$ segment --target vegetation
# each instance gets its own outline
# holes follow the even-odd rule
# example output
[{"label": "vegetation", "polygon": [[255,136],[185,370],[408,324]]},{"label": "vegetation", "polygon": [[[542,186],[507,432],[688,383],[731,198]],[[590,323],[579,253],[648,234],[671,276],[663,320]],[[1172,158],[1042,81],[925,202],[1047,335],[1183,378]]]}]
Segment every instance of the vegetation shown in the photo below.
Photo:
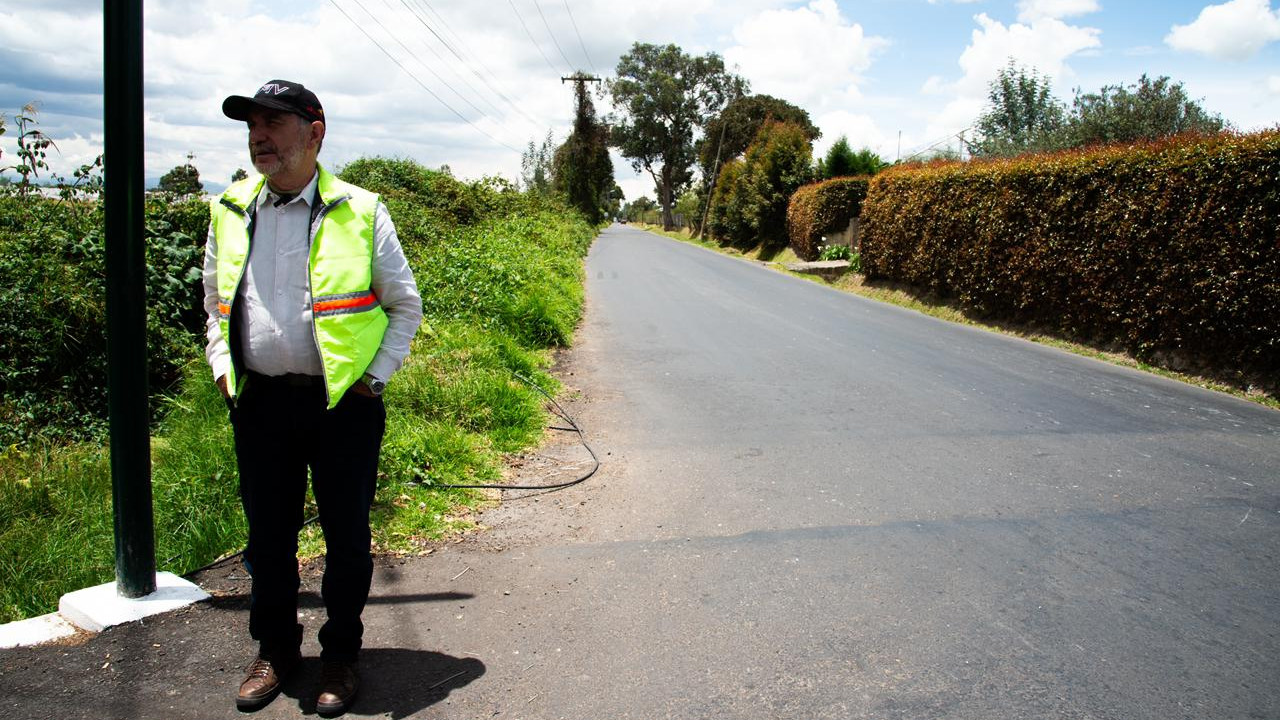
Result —
[{"label": "vegetation", "polygon": [[1174,83],[1166,75],[1152,80],[1144,74],[1134,86],[1106,85],[1098,93],[1077,93],[1069,112],[1053,95],[1050,79],[1019,67],[1011,60],[990,84],[988,106],[977,122],[978,139],[971,146],[974,155],[984,157],[1010,157],[1029,152],[1076,148],[1109,143],[1127,143],[1156,140],[1184,133],[1211,135],[1228,128],[1222,117],[1210,113],[1188,97],[1181,83]]},{"label": "vegetation", "polygon": [[868,182],[866,178],[843,177],[803,186],[793,194],[787,211],[790,245],[799,257],[805,260],[838,258],[820,258],[820,245],[824,236],[845,230],[852,220],[860,216],[863,202],[867,193]]},{"label": "vegetation", "polygon": [[1206,135],[1216,134],[1227,128],[1222,117],[1207,112],[1187,96],[1181,83],[1174,83],[1165,75],[1151,81],[1144,73],[1136,85],[1126,87],[1121,85],[1105,86],[1097,93],[1077,94],[1064,131],[1064,147],[1074,147],[1121,142],[1149,141],[1188,132]]},{"label": "vegetation", "polygon": [[585,77],[580,75],[575,78],[576,111],[573,132],[555,152],[553,163],[553,186],[567,201],[570,206],[576,209],[593,224],[599,224],[604,218],[611,201],[610,192],[615,188],[612,162],[608,150],[608,130],[596,117],[593,105],[587,92]]},{"label": "vegetation", "polygon": [[740,249],[755,246],[784,247],[787,243],[786,212],[793,191],[812,180],[812,159],[810,141],[804,128],[795,124],[768,121],[761,128],[742,161],[733,160],[723,168],[712,198],[710,229],[719,240]]},{"label": "vegetation", "polygon": [[161,191],[178,196],[199,195],[203,194],[203,185],[200,181],[198,170],[189,163],[184,165],[176,166],[160,178],[157,188]]},{"label": "vegetation", "polygon": [[783,100],[767,95],[745,95],[732,100],[721,113],[707,122],[704,134],[697,144],[699,170],[703,181],[698,189],[695,225],[701,234],[701,222],[706,210],[706,204],[724,164],[743,156],[766,121],[786,122],[802,127],[811,142],[820,137],[822,132],[812,123],[807,111]]},{"label": "vegetation", "polygon": [[[412,552],[447,532],[467,527],[466,510],[485,500],[478,492],[442,486],[501,480],[502,456],[537,442],[546,424],[541,395],[516,377],[517,373],[553,390],[545,348],[569,343],[582,304],[581,259],[594,233],[590,224],[553,201],[491,179],[468,184],[404,160],[365,159],[345,167],[340,176],[384,194],[421,289],[428,321],[414,341],[412,354],[387,390],[388,424],[374,509],[375,541],[380,551]],[[20,195],[15,183],[0,200],[0,271],[4,272],[3,412],[5,437],[0,455],[0,622],[50,611],[65,591],[108,581],[113,573],[110,473],[104,443],[101,210],[97,200]],[[208,216],[204,203],[148,201],[149,363],[153,384],[152,475],[159,568],[184,573],[238,548],[244,539],[230,427],[201,353],[203,320],[199,299],[201,247]],[[304,549],[320,552],[318,539],[304,537]]]},{"label": "vegetation", "polygon": [[825,157],[818,161],[815,173],[819,179],[830,179],[839,177],[870,176],[890,166],[869,148],[864,147],[855,153],[851,148],[846,137],[842,135],[832,146]]},{"label": "vegetation", "polygon": [[1186,137],[1130,147],[1121,146],[993,162],[896,169],[874,177],[864,204],[862,258],[868,277],[903,282],[951,299],[975,315],[1044,327],[1064,337],[1115,345],[1143,361],[1157,360],[1175,369],[1211,369],[1272,391],[1280,371],[1280,338],[1274,318],[1280,315],[1280,249],[1275,242],[1275,218],[1280,210],[1274,187],[1275,158],[1280,156],[1280,132],[1246,136],[1224,135],[1200,139]]},{"label": "vegetation", "polygon": [[979,139],[971,146],[974,156],[1007,157],[1029,152],[1051,149],[1057,147],[1057,136],[1064,124],[1065,114],[1061,104],[1053,97],[1050,79],[1018,67],[1011,58],[1008,64],[989,85],[988,106],[976,123]]},{"label": "vegetation", "polygon": [[526,150],[522,153],[521,172],[521,184],[525,191],[541,194],[546,194],[551,191],[551,186],[553,171],[552,166],[555,150],[552,131],[548,131],[547,135],[540,145],[530,141]]},{"label": "vegetation", "polygon": [[723,60],[714,53],[692,58],[675,45],[661,46],[637,42],[618,62],[615,78],[607,83],[616,113],[610,118],[612,141],[630,161],[637,172],[644,170],[653,178],[663,216],[663,227],[669,229],[673,226],[672,212],[676,200],[692,179],[692,167],[695,157],[694,134],[732,100],[746,93],[747,82],[725,70]]}]

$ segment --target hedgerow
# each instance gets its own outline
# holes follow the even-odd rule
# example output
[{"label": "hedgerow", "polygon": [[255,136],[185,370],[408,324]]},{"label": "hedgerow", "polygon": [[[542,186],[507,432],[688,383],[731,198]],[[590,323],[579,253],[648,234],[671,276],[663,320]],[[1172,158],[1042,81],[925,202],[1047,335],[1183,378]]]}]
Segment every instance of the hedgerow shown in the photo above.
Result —
[{"label": "hedgerow", "polygon": [[896,280],[951,298],[978,315],[1041,326],[1073,338],[1116,345],[1138,357],[1178,367],[1244,373],[1274,385],[1280,365],[1280,249],[1277,233],[1280,199],[1280,130],[1257,134],[1175,139],[1152,144],[1025,157],[1011,160],[897,169],[875,176],[863,208],[863,264],[868,277]]},{"label": "hedgerow", "polygon": [[841,177],[803,186],[792,195],[787,212],[787,221],[790,243],[797,256],[806,261],[816,260],[821,252],[820,247],[823,236],[844,230],[848,227],[851,220],[859,217],[863,200],[867,195],[868,177]]}]

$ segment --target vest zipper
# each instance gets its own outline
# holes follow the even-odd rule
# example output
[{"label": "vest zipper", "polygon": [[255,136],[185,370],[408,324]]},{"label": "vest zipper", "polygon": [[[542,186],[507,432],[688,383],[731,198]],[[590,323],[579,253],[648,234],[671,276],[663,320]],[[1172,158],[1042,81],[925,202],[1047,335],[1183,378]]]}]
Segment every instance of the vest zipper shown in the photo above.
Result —
[{"label": "vest zipper", "polygon": [[313,207],[320,209],[313,211],[311,225],[308,235],[308,261],[307,274],[308,292],[312,307],[311,322],[312,339],[317,351],[317,355],[321,361],[322,380],[324,387],[327,407],[332,404],[330,388],[324,354],[319,341],[314,312],[315,297],[312,279],[312,265],[311,250],[321,223],[330,210],[351,198],[349,194],[343,195],[326,204],[320,205],[319,184],[317,184]]},{"label": "vest zipper", "polygon": [[[228,313],[228,337],[224,338],[227,345],[232,364],[232,374],[236,375],[236,357],[237,349],[232,346],[229,330],[233,321],[235,306],[235,300],[248,265],[253,243],[253,230],[256,219],[256,213],[248,212],[225,197],[221,197],[220,203],[236,212],[245,223],[246,239],[246,247],[245,258],[241,265],[231,297],[227,299]],[[232,406],[237,408],[240,395],[239,388],[243,381],[241,377],[234,377],[234,386],[229,388]]]}]

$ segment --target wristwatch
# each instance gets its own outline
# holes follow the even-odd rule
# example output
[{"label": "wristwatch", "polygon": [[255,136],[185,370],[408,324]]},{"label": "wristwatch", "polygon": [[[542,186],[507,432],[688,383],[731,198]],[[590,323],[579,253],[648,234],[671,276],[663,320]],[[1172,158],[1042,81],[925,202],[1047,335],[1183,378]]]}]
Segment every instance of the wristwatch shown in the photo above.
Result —
[{"label": "wristwatch", "polygon": [[380,380],[366,374],[363,379],[366,385],[374,396],[380,396],[384,392],[386,385],[385,381]]}]

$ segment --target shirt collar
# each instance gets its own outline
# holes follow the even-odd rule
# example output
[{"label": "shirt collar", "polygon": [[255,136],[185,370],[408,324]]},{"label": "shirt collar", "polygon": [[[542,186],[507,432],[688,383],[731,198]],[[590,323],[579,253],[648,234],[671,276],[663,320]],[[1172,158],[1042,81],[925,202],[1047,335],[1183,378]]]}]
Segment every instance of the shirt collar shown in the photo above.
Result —
[{"label": "shirt collar", "polygon": [[[316,195],[318,179],[318,168],[308,183],[299,191],[297,196],[287,204],[291,204],[300,200],[310,206]],[[266,205],[273,204],[279,197],[275,192],[270,189],[269,183],[264,182],[256,201],[256,206],[260,208]]]}]

